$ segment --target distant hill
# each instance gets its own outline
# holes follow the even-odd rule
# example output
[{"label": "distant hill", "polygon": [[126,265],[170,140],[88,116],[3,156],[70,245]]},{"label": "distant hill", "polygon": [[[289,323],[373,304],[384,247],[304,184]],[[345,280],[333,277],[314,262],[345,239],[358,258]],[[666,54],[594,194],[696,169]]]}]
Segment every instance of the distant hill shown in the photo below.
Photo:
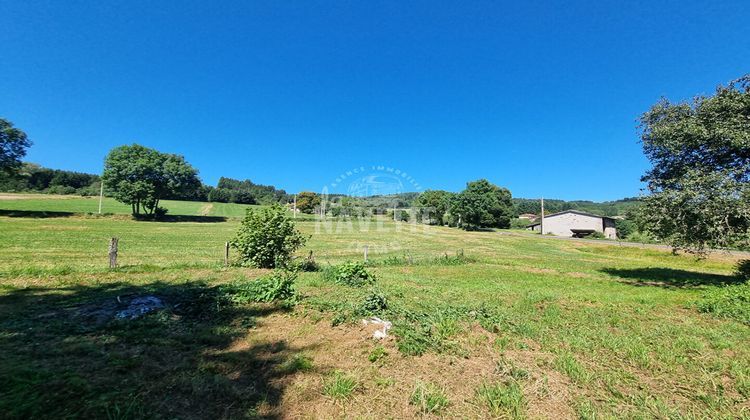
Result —
[{"label": "distant hill", "polygon": [[[629,197],[618,200],[602,202],[597,202],[585,200],[577,200],[569,201],[557,199],[545,199],[545,213],[552,213],[567,210],[580,210],[604,216],[613,216],[624,215],[628,209],[638,205],[640,199],[636,197]],[[398,194],[363,197],[349,197],[359,206],[377,208],[406,208],[414,206],[415,200],[420,195],[416,191]],[[540,203],[539,199],[514,198],[513,201],[517,214],[532,213],[537,215],[541,213]],[[329,200],[335,203],[341,201],[343,195],[330,195]]]},{"label": "distant hill", "polygon": [[[624,215],[627,210],[639,204],[639,198],[635,197],[629,197],[618,200],[602,202],[597,202],[582,200],[568,201],[556,199],[544,199],[545,213],[552,213],[567,210],[580,210],[604,216],[613,216]],[[539,199],[514,198],[513,202],[518,214],[528,213],[541,214],[541,205]]]}]

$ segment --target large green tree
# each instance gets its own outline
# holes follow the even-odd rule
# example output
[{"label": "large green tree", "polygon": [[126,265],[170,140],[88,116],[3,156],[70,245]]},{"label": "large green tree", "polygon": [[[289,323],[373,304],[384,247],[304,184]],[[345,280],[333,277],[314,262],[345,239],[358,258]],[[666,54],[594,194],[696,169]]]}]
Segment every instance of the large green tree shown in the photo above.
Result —
[{"label": "large green tree", "polygon": [[651,194],[644,199],[642,218],[644,225],[652,235],[667,242],[677,249],[703,254],[709,248],[739,247],[744,248],[750,246],[750,74],[725,86],[719,86],[712,96],[697,96],[690,102],[673,103],[663,98],[641,117],[640,129],[644,152],[654,166],[643,177]]},{"label": "large green tree", "polygon": [[492,227],[503,228],[509,228],[514,212],[511,193],[508,189],[499,187],[484,179],[467,183],[467,188],[456,196],[451,211],[454,217],[460,218],[462,227],[466,229],[472,229]]},{"label": "large green tree", "polygon": [[28,140],[27,136],[22,130],[15,128],[10,121],[0,118],[0,171],[10,174],[15,173],[22,165],[22,159],[26,154],[26,150],[32,143]]},{"label": "large green tree", "polygon": [[445,215],[449,212],[451,204],[455,194],[447,191],[437,190],[427,190],[420,194],[415,203],[418,212],[423,223],[443,225],[445,221]]},{"label": "large green tree", "polygon": [[317,194],[313,192],[303,191],[298,194],[296,200],[296,207],[300,212],[312,214],[315,210],[315,208],[321,204],[321,197]]},{"label": "large green tree", "polygon": [[159,201],[166,197],[184,194],[201,186],[200,181],[197,176],[198,171],[185,161],[184,157],[178,155],[162,153],[140,145],[134,144],[114,148],[106,157],[103,178],[106,187],[115,199],[131,206],[133,215],[138,215],[142,211],[149,215],[154,214],[159,207]]}]

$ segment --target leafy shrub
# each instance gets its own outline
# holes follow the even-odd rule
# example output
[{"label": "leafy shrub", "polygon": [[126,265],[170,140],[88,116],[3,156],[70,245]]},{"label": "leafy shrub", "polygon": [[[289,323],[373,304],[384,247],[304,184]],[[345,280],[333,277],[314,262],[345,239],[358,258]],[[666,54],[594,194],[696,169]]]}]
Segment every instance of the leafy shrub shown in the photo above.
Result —
[{"label": "leafy shrub", "polygon": [[415,388],[410,398],[410,404],[417,406],[421,412],[425,414],[434,413],[438,413],[444,409],[449,405],[449,400],[442,389],[431,383],[425,383],[421,381],[417,381]]},{"label": "leafy shrub", "polygon": [[294,285],[297,276],[296,272],[277,270],[270,275],[254,280],[245,280],[234,282],[226,289],[231,301],[236,303],[259,302],[269,302],[278,300],[293,301],[297,297]]},{"label": "leafy shrub", "polygon": [[626,237],[627,241],[632,242],[643,243],[647,244],[656,242],[653,237],[652,237],[647,233],[639,231],[633,231]]},{"label": "leafy shrub", "polygon": [[339,284],[354,287],[361,287],[367,285],[375,284],[376,277],[368,271],[364,264],[360,262],[350,262],[352,261],[335,266],[330,266],[325,269],[323,275],[326,280]]},{"label": "leafy shrub", "polygon": [[359,385],[355,378],[342,372],[337,370],[330,375],[324,382],[323,393],[328,396],[338,399],[349,398]]},{"label": "leafy shrub", "polygon": [[597,231],[595,231],[588,235],[587,238],[594,239],[605,239],[605,235],[601,232]]},{"label": "leafy shrub", "polygon": [[739,285],[729,286],[718,288],[708,291],[698,303],[697,307],[699,311],[712,314],[719,317],[734,319],[745,324],[750,325],[750,284],[741,284]]},{"label": "leafy shrub", "polygon": [[394,325],[393,333],[398,339],[396,345],[400,353],[410,356],[419,356],[425,353],[432,348],[432,341],[430,324],[416,323],[410,325],[403,322]]},{"label": "leafy shrub", "polygon": [[157,219],[162,218],[167,215],[168,211],[168,209],[163,207],[157,207],[154,212],[154,217]]},{"label": "leafy shrub", "polygon": [[308,272],[315,272],[320,270],[320,266],[313,257],[312,251],[310,251],[309,257],[299,260],[294,264],[294,268],[299,271]]},{"label": "leafy shrub", "polygon": [[359,308],[362,314],[374,314],[379,313],[388,308],[388,304],[387,299],[385,295],[381,292],[373,290],[366,295],[364,299]]},{"label": "leafy shrub", "polygon": [[291,259],[291,254],[305,244],[307,238],[297,230],[293,221],[287,214],[286,210],[278,204],[270,207],[255,211],[248,209],[235,238],[231,241],[231,246],[240,253],[240,263],[245,266],[251,266],[261,268],[285,267]]},{"label": "leafy shrub", "polygon": [[76,189],[72,187],[68,186],[59,185],[55,185],[50,187],[46,190],[47,195],[48,194],[53,194],[68,195],[76,193]]},{"label": "leafy shrub", "polygon": [[636,231],[637,227],[636,223],[632,220],[624,219],[616,219],[615,224],[617,235],[621,239],[628,239],[630,235]]},{"label": "leafy shrub", "polygon": [[746,259],[740,261],[736,264],[735,273],[738,278],[745,281],[750,280],[750,259]]}]

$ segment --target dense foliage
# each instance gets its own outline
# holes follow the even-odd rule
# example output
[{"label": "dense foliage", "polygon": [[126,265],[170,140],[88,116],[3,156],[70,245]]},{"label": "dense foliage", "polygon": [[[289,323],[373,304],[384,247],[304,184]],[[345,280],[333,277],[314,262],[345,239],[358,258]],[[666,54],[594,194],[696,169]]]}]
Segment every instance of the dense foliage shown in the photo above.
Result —
[{"label": "dense foliage", "polygon": [[315,210],[321,203],[321,197],[317,194],[313,192],[303,191],[298,194],[296,198],[296,207],[300,212],[305,213],[312,214]]},{"label": "dense foliage", "polygon": [[12,173],[19,169],[22,163],[21,159],[26,155],[26,149],[31,146],[31,142],[23,131],[14,127],[10,121],[0,118],[0,172],[8,173]]},{"label": "dense foliage", "polygon": [[274,270],[272,274],[256,279],[250,280],[244,279],[236,281],[225,287],[224,291],[231,301],[235,303],[286,301],[294,301],[297,295],[294,285],[297,277],[297,273],[293,271],[279,270]]},{"label": "dense foliage", "polygon": [[[546,214],[555,213],[567,210],[578,210],[609,217],[623,215],[630,209],[637,207],[640,203],[639,198],[632,197],[614,201],[600,202],[595,202],[582,200],[568,201],[556,199],[545,199],[544,201]],[[516,214],[534,214],[539,215],[541,212],[541,204],[539,199],[513,198],[514,205]]]},{"label": "dense foliage", "polygon": [[245,217],[242,221],[240,227],[230,245],[239,252],[239,261],[241,265],[262,268],[286,267],[291,260],[292,254],[298,249],[303,246],[307,239],[297,230],[293,221],[288,215],[287,210],[277,204],[272,206],[256,210],[248,209]]},{"label": "dense foliage", "polygon": [[90,174],[45,168],[33,163],[23,163],[19,170],[12,174],[0,172],[0,191],[17,192],[38,192],[56,194],[66,194],[95,195],[99,193],[99,176]]},{"label": "dense foliage", "polygon": [[496,186],[485,179],[467,183],[467,188],[455,197],[451,212],[461,220],[460,226],[467,229],[486,228],[490,227],[503,228],[509,228],[511,220],[514,216],[514,209],[511,194],[508,189]]},{"label": "dense foliage", "polygon": [[654,166],[643,178],[652,194],[644,198],[645,209],[642,214],[646,226],[654,236],[667,242],[675,248],[702,254],[707,248],[750,247],[750,75],[724,86],[719,86],[713,96],[698,96],[690,103],[672,103],[664,98],[641,117],[641,136],[645,154]]},{"label": "dense foliage", "polygon": [[450,211],[451,203],[454,198],[455,194],[447,191],[437,190],[425,190],[415,201],[415,205],[420,219],[423,223],[441,225],[445,224],[446,220],[446,214]]},{"label": "dense foliage", "polygon": [[284,202],[288,202],[288,194],[283,190],[271,186],[256,184],[249,180],[242,181],[230,178],[221,177],[218,182],[216,189],[211,191],[211,195],[209,195],[209,201],[240,203],[241,204],[270,204]]},{"label": "dense foliage", "polygon": [[146,147],[135,144],[130,146],[122,146],[114,148],[108,155],[105,160],[103,179],[106,188],[114,198],[126,204],[130,204],[134,215],[138,215],[143,211],[149,215],[158,214],[157,210],[160,200],[199,188],[201,184],[197,176],[197,171],[185,161],[184,157],[178,155],[162,153]]},{"label": "dense foliage", "polygon": [[360,262],[349,261],[339,265],[327,267],[323,273],[323,277],[327,280],[339,284],[354,287],[360,287],[373,284],[376,280],[376,276],[368,271],[366,266]]}]

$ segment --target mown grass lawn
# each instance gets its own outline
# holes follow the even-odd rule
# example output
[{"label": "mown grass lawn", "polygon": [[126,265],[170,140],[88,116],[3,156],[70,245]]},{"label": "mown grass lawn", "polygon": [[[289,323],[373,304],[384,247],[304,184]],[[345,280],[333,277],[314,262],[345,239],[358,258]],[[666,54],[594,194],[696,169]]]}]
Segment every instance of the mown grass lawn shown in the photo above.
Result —
[{"label": "mown grass lawn", "polygon": [[[363,246],[368,245],[371,268],[378,279],[373,287],[353,288],[327,283],[319,272],[302,273],[296,283],[302,298],[297,305],[268,304],[226,305],[214,298],[223,283],[265,275],[267,271],[221,266],[223,246],[238,226],[236,218],[221,222],[140,222],[121,217],[0,217],[0,411],[7,417],[213,418],[218,417],[445,417],[729,418],[750,417],[750,325],[697,311],[703,293],[731,285],[734,257],[719,255],[702,260],[661,251],[485,232],[469,232],[386,221],[322,224],[302,219],[298,226],[312,237],[300,256],[311,252],[322,265],[362,259]],[[375,343],[360,321],[362,301],[374,292],[387,297],[388,308],[379,315],[395,323],[389,339]],[[112,320],[111,312],[119,300],[142,294],[156,294],[168,302],[168,308],[133,321]],[[110,236],[120,236],[120,269],[107,270],[107,243]],[[16,203],[14,210],[54,210],[70,204],[47,200],[47,205]]]}]

